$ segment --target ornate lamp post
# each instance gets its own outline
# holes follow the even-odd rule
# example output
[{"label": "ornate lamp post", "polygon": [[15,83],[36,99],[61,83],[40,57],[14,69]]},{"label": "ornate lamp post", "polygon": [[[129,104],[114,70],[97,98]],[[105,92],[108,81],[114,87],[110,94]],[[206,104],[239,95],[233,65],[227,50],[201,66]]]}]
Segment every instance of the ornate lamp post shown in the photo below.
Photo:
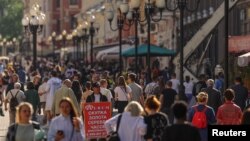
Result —
[{"label": "ornate lamp post", "polygon": [[229,9],[229,1],[227,0],[225,0],[224,10],[225,16],[225,34],[224,32],[225,36],[225,46],[224,50],[225,54],[225,62],[224,69],[225,67],[224,72],[225,72],[224,75],[225,77],[224,78],[225,84],[224,89],[227,89],[229,85],[229,78],[228,80],[229,76],[228,78],[229,72],[229,68],[228,63],[229,65],[228,61],[229,57],[228,52],[228,25],[229,13],[228,15]]},{"label": "ornate lamp post", "polygon": [[5,52],[6,48],[6,44],[7,42],[6,38],[2,38],[4,39],[2,40],[0,45],[2,48],[2,56],[6,55],[6,50]]},{"label": "ornate lamp post", "polygon": [[93,15],[91,15],[90,20],[90,25],[89,29],[90,41],[91,48],[90,53],[90,57],[91,67],[92,69],[94,65],[93,62],[93,38],[97,31],[98,33],[99,29],[99,24],[97,23],[95,23],[95,16]]},{"label": "ornate lamp post", "polygon": [[53,60],[55,63],[55,50],[56,36],[56,32],[54,32],[56,31],[52,32],[51,36],[53,49]]},{"label": "ornate lamp post", "polygon": [[82,37],[83,43],[83,51],[84,49],[84,45],[86,49],[85,52],[85,62],[88,66],[88,45],[89,35],[88,30],[89,26],[88,22],[85,21],[83,24],[83,29],[82,27],[83,33],[83,39]]},{"label": "ornate lamp post", "polygon": [[[150,57],[150,35],[151,21],[155,22],[159,22],[160,21],[162,17],[162,13],[165,7],[165,0],[156,0],[154,4],[154,1],[152,0],[145,0],[145,4],[144,8],[145,12],[145,16],[144,20],[140,15],[140,7],[142,4],[140,0],[134,0],[130,2],[130,9],[129,13],[127,17],[132,17],[131,21],[135,22],[134,23],[135,29],[135,54],[136,74],[138,71],[138,24],[142,25],[146,22],[147,26],[147,35],[148,33],[147,40],[147,46],[148,44],[147,51],[147,72],[148,76],[147,80],[150,81],[151,79]],[[158,10],[160,14],[160,18],[156,19],[153,18],[156,13],[154,12]],[[141,24],[142,22],[143,24]]]},{"label": "ornate lamp post", "polygon": [[10,51],[8,50],[13,48],[13,42],[12,41],[9,41],[6,43],[5,54],[7,56],[9,52]]},{"label": "ornate lamp post", "polygon": [[111,8],[108,8],[106,12],[107,12],[107,18],[109,22],[110,26],[110,29],[113,31],[119,31],[119,69],[120,75],[122,75],[123,66],[122,65],[122,30],[128,31],[130,28],[131,21],[128,25],[130,27],[126,29],[124,25],[126,24],[126,20],[127,16],[128,16],[128,20],[130,20],[132,19],[132,15],[128,15],[128,11],[129,11],[129,6],[127,2],[122,2],[122,0],[118,0],[117,3],[118,12],[117,17],[117,28],[113,28],[112,26],[112,22],[114,18],[114,11],[112,7],[113,7],[112,2],[108,3],[110,7]]},{"label": "ornate lamp post", "polygon": [[56,32],[52,32],[51,36],[49,36],[48,40],[51,41],[52,41],[53,55],[53,60],[55,63],[55,50],[56,36]]},{"label": "ornate lamp post", "polygon": [[[126,17],[129,22],[129,25],[130,27],[133,21],[135,24],[135,50],[136,74],[138,71],[138,32],[137,27],[138,29],[138,23],[141,24],[139,23],[147,24],[148,28],[147,29],[148,33],[147,40],[148,47],[147,48],[147,76],[148,76],[147,80],[150,81],[151,79],[150,57],[150,33],[151,21],[155,22],[159,22],[160,21],[162,17],[162,13],[165,7],[165,0],[158,0],[154,1],[156,2],[155,4],[153,0],[146,0],[145,3],[145,17],[143,20],[140,16],[140,11],[141,1],[139,0],[134,0],[130,2],[130,9],[132,10],[128,11],[129,7],[127,3],[125,2],[122,3],[123,4],[118,5],[119,14],[117,18],[117,23],[119,31],[119,35],[121,35],[121,31],[126,20]],[[114,12],[110,11],[107,15],[108,19],[110,22],[111,23],[113,15]],[[158,19],[154,19],[155,11],[158,10],[160,14],[160,16]],[[121,3],[121,0],[117,1],[120,3]],[[120,51],[121,53],[121,48]]]},{"label": "ornate lamp post", "polygon": [[2,54],[3,57],[3,46],[4,46],[2,41],[0,41],[0,45]]},{"label": "ornate lamp post", "polygon": [[67,33],[66,30],[63,30],[61,35],[62,35],[63,48],[67,48],[66,47]]},{"label": "ornate lamp post", "polygon": [[[77,47],[77,39],[78,41],[77,37],[78,39],[77,33],[77,29],[74,29],[72,32],[72,37],[74,49],[74,56],[75,56],[78,54],[77,49],[78,45]],[[73,58],[76,59],[75,57]]]},{"label": "ornate lamp post", "polygon": [[81,45],[82,35],[83,37],[82,29],[81,29],[77,31],[77,59],[78,61],[80,54],[79,56],[79,51],[81,55]]},{"label": "ornate lamp post", "polygon": [[184,72],[183,67],[184,63],[183,62],[183,56],[184,38],[184,14],[185,10],[192,12],[196,11],[199,5],[200,1],[201,0],[195,0],[195,4],[196,4],[193,9],[189,8],[188,5],[188,1],[186,0],[176,0],[173,2],[177,4],[176,7],[171,7],[173,6],[169,4],[173,4],[171,0],[168,1],[166,0],[167,1],[166,8],[170,11],[176,11],[178,8],[180,12],[180,30],[180,85],[179,94],[181,99],[186,100],[186,97],[184,91],[184,87],[183,83],[184,81],[183,76]]},{"label": "ornate lamp post", "polygon": [[17,51],[16,47],[17,39],[15,37],[12,39],[13,47],[13,52],[16,53]]},{"label": "ornate lamp post", "polygon": [[23,18],[22,20],[22,24],[26,33],[31,33],[33,37],[33,65],[35,69],[36,67],[37,61],[36,63],[37,57],[37,33],[42,31],[44,23],[45,23],[45,14],[41,11],[40,10],[40,6],[38,5],[33,5],[31,9],[30,8],[30,13],[26,14]]}]

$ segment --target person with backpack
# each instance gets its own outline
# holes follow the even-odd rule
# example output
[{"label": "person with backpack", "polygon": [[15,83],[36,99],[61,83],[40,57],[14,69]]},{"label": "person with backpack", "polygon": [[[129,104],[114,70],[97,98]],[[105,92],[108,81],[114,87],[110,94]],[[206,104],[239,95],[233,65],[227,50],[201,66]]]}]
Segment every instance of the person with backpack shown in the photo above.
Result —
[{"label": "person with backpack", "polygon": [[207,105],[208,98],[208,94],[204,92],[201,92],[196,96],[197,100],[197,104],[191,107],[188,113],[188,121],[192,123],[192,125],[199,129],[200,135],[202,140],[200,141],[207,141],[208,139],[208,133],[207,126],[210,125],[214,124],[216,123],[216,119],[215,115],[214,110],[213,108]]},{"label": "person with backpack", "polygon": [[10,90],[7,94],[5,98],[5,104],[4,102],[5,110],[6,111],[8,110],[7,103],[9,103],[9,112],[10,126],[13,123],[15,123],[15,116],[16,108],[19,104],[20,103],[24,101],[25,101],[25,97],[24,93],[21,89],[21,84],[18,82],[17,81],[14,85],[14,89]]},{"label": "person with backpack", "polygon": [[44,138],[45,134],[44,130],[41,129],[39,123],[36,122],[31,120],[32,115],[34,110],[31,104],[26,102],[22,102],[17,106],[16,115],[17,115],[16,119],[16,123],[12,124],[8,127],[8,129],[6,137],[6,141],[42,141]]}]

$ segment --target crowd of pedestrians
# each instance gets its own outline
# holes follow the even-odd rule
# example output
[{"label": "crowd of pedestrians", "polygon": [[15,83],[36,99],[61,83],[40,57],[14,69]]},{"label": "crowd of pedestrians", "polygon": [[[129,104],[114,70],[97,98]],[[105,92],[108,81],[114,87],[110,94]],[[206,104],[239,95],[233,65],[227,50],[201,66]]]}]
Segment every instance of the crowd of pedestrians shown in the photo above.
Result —
[{"label": "crowd of pedestrians", "polygon": [[[121,75],[111,76],[108,70],[87,69],[80,65],[71,63],[54,65],[49,65],[44,62],[40,62],[38,69],[31,68],[24,70],[22,66],[8,66],[5,71],[0,74],[0,84],[1,104],[4,103],[4,110],[9,112],[10,126],[6,137],[8,141],[38,140],[59,141],[81,141],[85,140],[98,141],[106,140],[106,136],[98,139],[86,139],[84,131],[84,117],[82,104],[86,103],[99,102],[110,102],[112,106],[111,110],[117,109],[118,114],[113,113],[113,117],[107,120],[103,125],[106,129],[108,136],[116,131],[114,127],[119,123],[118,133],[121,141],[161,141],[165,140],[176,141],[182,140],[193,141],[207,141],[207,126],[216,124],[221,125],[231,125],[250,124],[250,109],[246,104],[248,97],[248,90],[243,85],[241,77],[237,77],[233,86],[223,91],[223,78],[221,75],[214,80],[203,75],[200,75],[199,80],[195,84],[188,75],[184,84],[185,88],[185,102],[179,95],[179,89],[180,83],[175,73],[167,74],[166,70],[160,71],[155,71],[152,75],[152,81],[147,80],[147,74],[143,71],[138,74],[131,72]],[[203,113],[206,117],[205,124],[197,125],[197,113]],[[17,99],[18,105],[13,108],[13,98]],[[41,127],[48,128],[47,132],[41,130]],[[27,136],[22,132],[29,132]],[[3,112],[0,111],[0,115],[4,116]]]}]

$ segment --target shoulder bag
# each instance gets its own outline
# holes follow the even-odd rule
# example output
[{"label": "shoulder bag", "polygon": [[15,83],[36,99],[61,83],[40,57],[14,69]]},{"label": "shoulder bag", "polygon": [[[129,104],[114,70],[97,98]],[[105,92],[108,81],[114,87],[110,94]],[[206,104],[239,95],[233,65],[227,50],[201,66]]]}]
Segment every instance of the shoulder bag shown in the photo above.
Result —
[{"label": "shoulder bag", "polygon": [[122,119],[122,114],[120,114],[118,118],[116,129],[117,130],[108,135],[107,140],[108,141],[120,141],[120,139],[118,133],[120,123],[121,117]]}]

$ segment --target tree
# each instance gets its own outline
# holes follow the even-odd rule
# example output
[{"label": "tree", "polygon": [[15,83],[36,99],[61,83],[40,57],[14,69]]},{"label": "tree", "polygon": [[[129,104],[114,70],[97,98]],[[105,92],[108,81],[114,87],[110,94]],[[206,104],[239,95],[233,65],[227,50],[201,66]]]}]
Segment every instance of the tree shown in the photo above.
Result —
[{"label": "tree", "polygon": [[4,37],[5,37],[9,39],[15,37],[16,37],[22,33],[22,26],[21,22],[23,15],[23,4],[21,0],[0,0],[0,34]]}]

